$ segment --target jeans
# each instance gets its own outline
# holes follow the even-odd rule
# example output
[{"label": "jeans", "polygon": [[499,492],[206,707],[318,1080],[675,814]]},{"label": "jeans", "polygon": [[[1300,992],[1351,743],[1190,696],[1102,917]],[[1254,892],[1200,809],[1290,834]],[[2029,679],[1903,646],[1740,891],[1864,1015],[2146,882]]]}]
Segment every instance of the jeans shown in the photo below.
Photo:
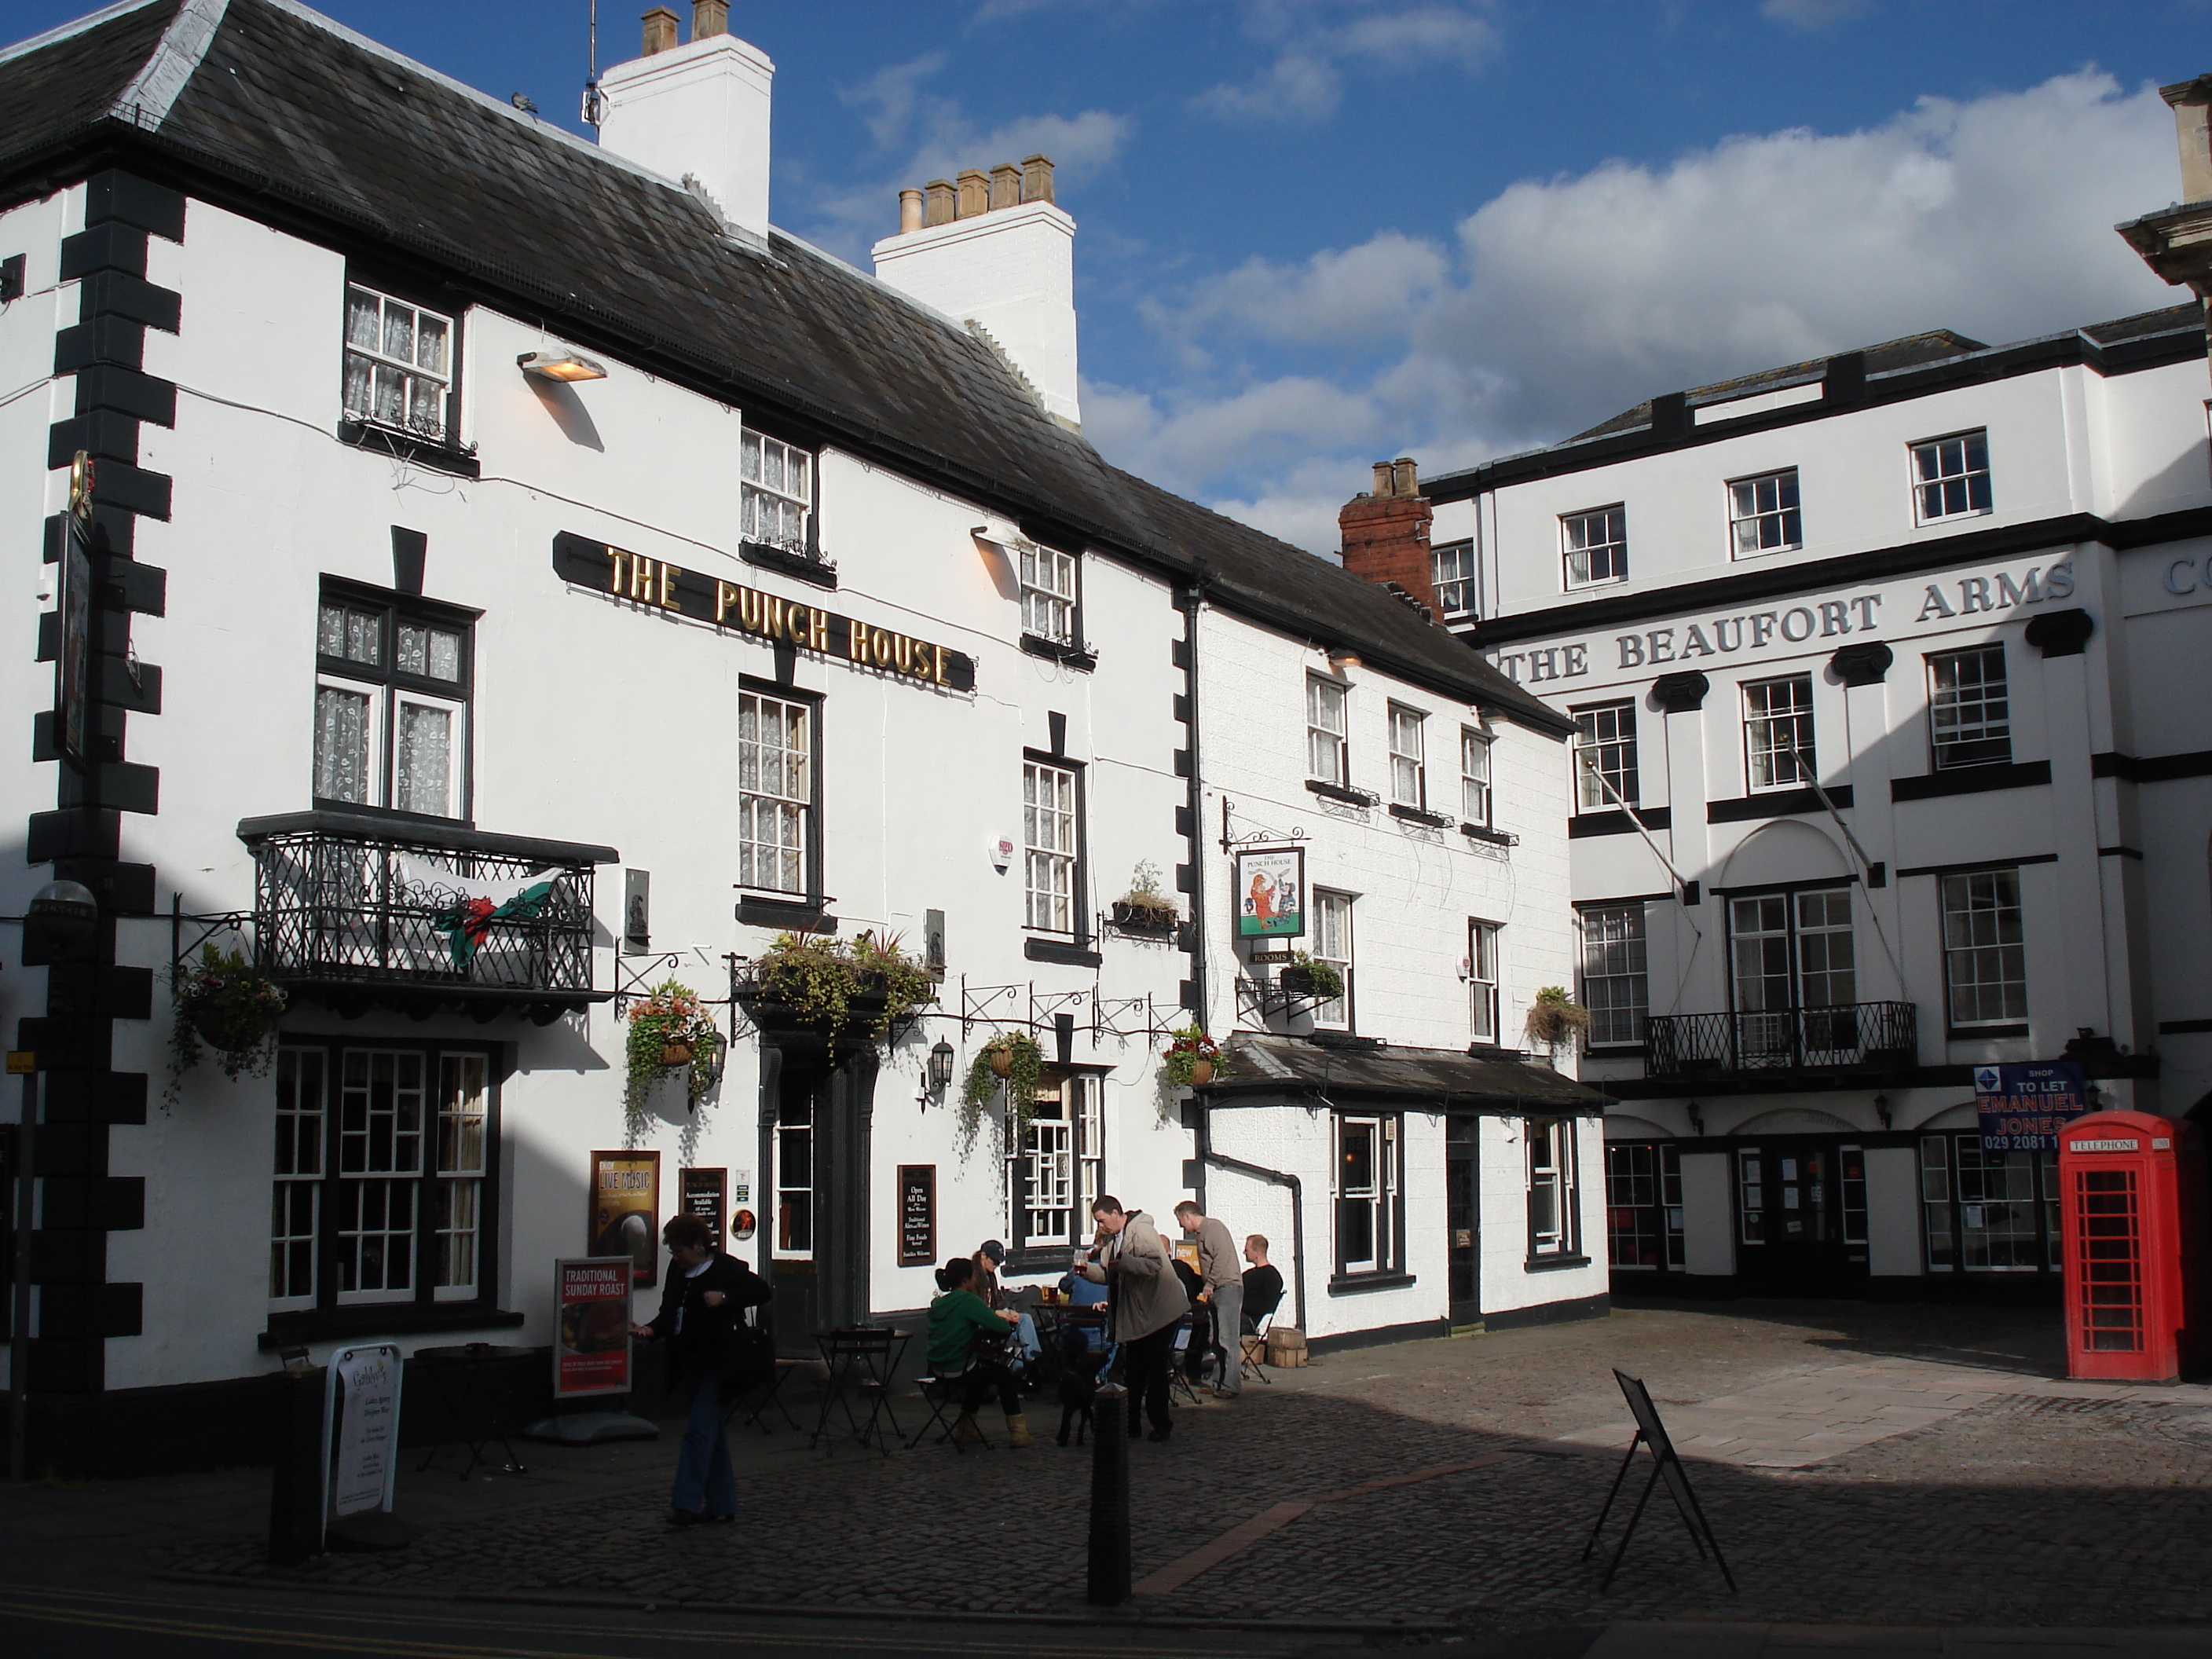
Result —
[{"label": "jeans", "polygon": [[1180,1328],[1179,1323],[1171,1323],[1159,1330],[1124,1344],[1126,1379],[1130,1400],[1128,1431],[1133,1437],[1141,1432],[1137,1413],[1139,1401],[1154,1429],[1167,1431],[1172,1427],[1169,1397],[1174,1342]]},{"label": "jeans", "polygon": [[1033,1316],[1026,1311],[1020,1313],[1018,1323],[1013,1328],[1013,1344],[1025,1360],[1035,1360],[1042,1352]]},{"label": "jeans", "polygon": [[724,1422],[722,1389],[711,1369],[700,1377],[679,1449],[672,1503],[675,1510],[718,1516],[735,1514],[738,1504]]},{"label": "jeans", "polygon": [[1213,1313],[1212,1339],[1215,1350],[1221,1357],[1217,1387],[1231,1394],[1242,1394],[1243,1383],[1241,1345],[1243,1322],[1243,1285],[1239,1282],[1231,1282],[1214,1290],[1209,1301]]}]

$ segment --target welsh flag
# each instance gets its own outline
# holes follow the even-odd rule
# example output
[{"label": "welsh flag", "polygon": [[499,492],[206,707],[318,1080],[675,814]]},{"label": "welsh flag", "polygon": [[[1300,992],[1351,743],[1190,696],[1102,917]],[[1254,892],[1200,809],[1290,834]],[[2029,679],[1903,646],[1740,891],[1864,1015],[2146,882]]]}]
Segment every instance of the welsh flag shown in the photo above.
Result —
[{"label": "welsh flag", "polygon": [[401,880],[418,901],[444,907],[438,924],[448,937],[453,966],[465,970],[496,921],[533,920],[549,900],[559,873],[551,868],[515,879],[491,880],[459,875],[410,854],[395,854]]}]

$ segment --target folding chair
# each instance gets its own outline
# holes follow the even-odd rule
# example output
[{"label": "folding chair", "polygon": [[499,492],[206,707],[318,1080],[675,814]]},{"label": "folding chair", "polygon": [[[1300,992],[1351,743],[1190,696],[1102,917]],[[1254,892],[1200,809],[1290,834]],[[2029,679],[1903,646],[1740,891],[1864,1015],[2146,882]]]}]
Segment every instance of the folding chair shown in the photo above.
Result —
[{"label": "folding chair", "polygon": [[[967,1394],[974,1378],[965,1371],[945,1376],[924,1376],[916,1379],[921,1400],[931,1408],[929,1419],[921,1425],[907,1443],[908,1450],[919,1447],[934,1428],[941,1430],[938,1443],[950,1443],[963,1455],[968,1448],[956,1433],[960,1412],[956,1409],[953,1420],[946,1421],[947,1409],[964,1408]],[[994,1449],[978,1419],[975,1423],[976,1444],[986,1449]]]},{"label": "folding chair", "polygon": [[1188,1403],[1195,1406],[1200,1402],[1184,1369],[1193,1334],[1194,1322],[1192,1315],[1185,1314],[1178,1322],[1170,1352],[1170,1404]]},{"label": "folding chair", "polygon": [[1275,1316],[1275,1310],[1270,1310],[1253,1321],[1253,1328],[1240,1334],[1241,1374],[1247,1378],[1258,1380],[1271,1386],[1272,1381],[1264,1361],[1267,1334]]}]

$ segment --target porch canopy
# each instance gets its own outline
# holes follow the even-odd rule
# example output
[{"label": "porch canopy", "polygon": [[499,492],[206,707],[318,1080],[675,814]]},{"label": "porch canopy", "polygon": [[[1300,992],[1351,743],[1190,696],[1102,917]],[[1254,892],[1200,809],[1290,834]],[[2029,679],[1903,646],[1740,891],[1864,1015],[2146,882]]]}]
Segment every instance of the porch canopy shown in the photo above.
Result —
[{"label": "porch canopy", "polygon": [[1227,1074],[1196,1091],[1202,1098],[1222,1101],[1257,1095],[1308,1094],[1338,1103],[1384,1103],[1415,1110],[1475,1112],[1520,1116],[1599,1115],[1608,1103],[1607,1097],[1545,1066],[1462,1052],[1363,1042],[1334,1042],[1269,1034],[1238,1033],[1223,1043]]}]

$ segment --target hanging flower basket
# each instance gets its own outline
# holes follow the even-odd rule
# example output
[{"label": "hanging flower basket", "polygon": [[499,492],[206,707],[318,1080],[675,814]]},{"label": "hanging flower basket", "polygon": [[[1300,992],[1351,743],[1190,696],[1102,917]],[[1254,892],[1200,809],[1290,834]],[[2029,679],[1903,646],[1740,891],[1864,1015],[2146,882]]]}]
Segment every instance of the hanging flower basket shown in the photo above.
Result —
[{"label": "hanging flower basket", "polygon": [[1299,952],[1291,963],[1280,969],[1277,980],[1278,988],[1291,996],[1323,1003],[1342,997],[1345,987],[1341,974],[1334,965]]},{"label": "hanging flower basket", "polygon": [[626,1125],[634,1135],[644,1129],[647,1097],[661,1080],[683,1066],[691,1067],[687,1085],[687,1105],[694,1110],[718,1074],[721,1037],[695,993],[672,977],[629,1010],[624,1103]]},{"label": "hanging flower basket", "polygon": [[1553,1054],[1562,1046],[1572,1042],[1588,1030],[1591,1019],[1588,1010],[1574,1002],[1564,987],[1540,987],[1526,1015],[1523,1030],[1532,1042]]},{"label": "hanging flower basket", "polygon": [[661,1050],[661,1065],[667,1067],[673,1067],[689,1064],[693,1060],[694,1050],[690,1043],[672,1042],[664,1044]]},{"label": "hanging flower basket", "polygon": [[1163,1054],[1163,1073],[1170,1088],[1205,1086],[1228,1069],[1218,1047],[1196,1024],[1172,1032],[1170,1046]]},{"label": "hanging flower basket", "polygon": [[171,970],[174,1020],[172,1034],[170,1077],[165,1095],[173,1105],[180,1095],[182,1077],[213,1049],[228,1079],[265,1075],[276,1055],[277,1021],[286,1007],[286,992],[237,951],[225,952],[209,943],[197,964],[179,963]]},{"label": "hanging flower basket", "polygon": [[1011,1046],[994,1046],[986,1050],[985,1054],[993,1075],[1003,1080],[1011,1076],[1014,1066],[1014,1054]]},{"label": "hanging flower basket", "polygon": [[1210,1084],[1215,1073],[1216,1061],[1200,1057],[1191,1063],[1188,1079],[1189,1086],[1200,1087]]},{"label": "hanging flower basket", "polygon": [[863,932],[848,945],[831,939],[784,933],[748,969],[737,994],[748,1002],[776,1009],[790,1022],[817,1031],[833,1045],[850,1024],[865,1018],[870,1040],[881,1044],[897,1024],[937,999],[937,982],[927,969],[906,954],[896,934],[879,939],[872,932]]},{"label": "hanging flower basket", "polygon": [[963,1146],[971,1145],[981,1125],[983,1110],[995,1093],[1003,1088],[1006,1108],[1002,1146],[1016,1145],[1034,1109],[1035,1097],[1042,1079],[1042,1053],[1034,1036],[1024,1030],[1002,1030],[992,1037],[971,1060],[961,1097],[961,1121]]}]

